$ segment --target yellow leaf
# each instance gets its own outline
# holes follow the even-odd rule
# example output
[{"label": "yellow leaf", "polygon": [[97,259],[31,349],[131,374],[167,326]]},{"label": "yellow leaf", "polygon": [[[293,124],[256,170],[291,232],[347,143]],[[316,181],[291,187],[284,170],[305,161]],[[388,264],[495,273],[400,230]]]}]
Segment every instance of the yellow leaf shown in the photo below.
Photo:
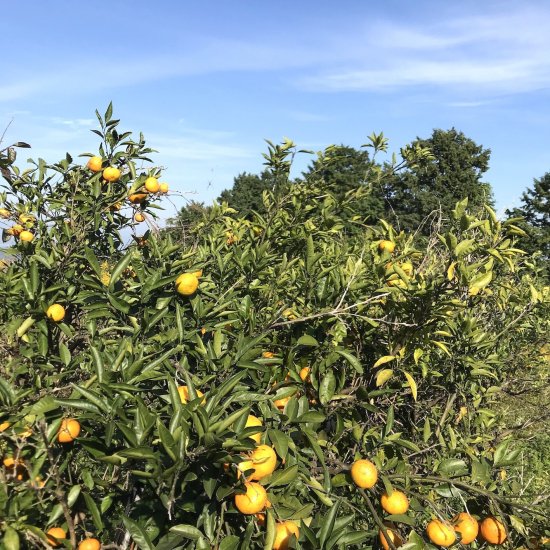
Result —
[{"label": "yellow leaf", "polygon": [[450,282],[453,279],[456,266],[456,262],[454,260],[449,267],[447,271],[447,278]]},{"label": "yellow leaf", "polygon": [[492,278],[492,271],[488,271],[488,272],[481,275],[474,279],[471,284],[469,288],[469,295],[474,296],[476,295],[491,282]]},{"label": "yellow leaf", "polygon": [[404,373],[411,391],[413,397],[416,402],[417,399],[417,387],[416,383],[414,379],[409,373],[405,371]]},{"label": "yellow leaf", "polygon": [[430,341],[441,349],[450,357],[452,357],[452,356],[449,350],[445,344],[439,341],[430,340]]},{"label": "yellow leaf", "polygon": [[379,366],[389,362],[395,359],[395,356],[393,355],[387,355],[389,356],[384,356],[378,359],[375,363],[372,368],[376,368]]},{"label": "yellow leaf", "polygon": [[393,370],[391,369],[382,369],[378,374],[376,378],[376,386],[379,387],[381,386],[391,378],[393,374]]},{"label": "yellow leaf", "polygon": [[418,364],[420,358],[423,354],[423,350],[419,348],[416,348],[414,351],[414,358],[415,364]]}]

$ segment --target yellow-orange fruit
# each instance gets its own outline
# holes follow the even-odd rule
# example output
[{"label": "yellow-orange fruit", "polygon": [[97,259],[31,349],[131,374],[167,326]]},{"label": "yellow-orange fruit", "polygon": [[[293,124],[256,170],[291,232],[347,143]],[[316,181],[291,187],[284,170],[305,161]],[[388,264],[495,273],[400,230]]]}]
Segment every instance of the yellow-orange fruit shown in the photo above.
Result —
[{"label": "yellow-orange fruit", "polygon": [[29,242],[33,240],[34,238],[34,234],[31,232],[27,230],[23,230],[19,235],[20,240],[24,242]]},{"label": "yellow-orange fruit", "polygon": [[361,488],[371,488],[376,484],[378,477],[378,472],[376,466],[370,461],[366,459],[360,459],[355,461],[351,468],[351,477],[356,485]]},{"label": "yellow-orange fruit", "polygon": [[103,170],[103,177],[106,181],[111,182],[115,182],[119,180],[121,176],[121,172],[118,168],[114,167],[108,167]]},{"label": "yellow-orange fruit", "polygon": [[[394,530],[386,527],[387,536],[391,541],[397,549],[403,542],[399,534]],[[382,530],[380,528],[379,533],[379,538],[381,546],[385,550],[391,550],[387,539]]]},{"label": "yellow-orange fruit", "polygon": [[48,318],[55,322],[59,322],[63,320],[65,316],[66,312],[64,307],[60,304],[55,303],[49,306],[46,312]]},{"label": "yellow-orange fruit", "polygon": [[101,157],[97,156],[92,156],[88,161],[86,166],[89,170],[93,172],[97,172],[101,171],[102,167],[103,160]]},{"label": "yellow-orange fruit", "polygon": [[7,219],[11,216],[10,211],[4,208],[0,208],[0,218]]},{"label": "yellow-orange fruit", "polygon": [[[261,426],[263,425],[261,420],[260,419],[253,415],[248,415],[247,422],[246,420],[245,428],[252,427]],[[257,444],[260,444],[261,440],[261,432],[259,432],[249,436],[249,438],[253,439]]]},{"label": "yellow-orange fruit", "polygon": [[276,525],[276,530],[275,537],[272,548],[275,550],[286,550],[289,548],[289,544],[290,540],[293,535],[298,539],[300,533],[298,525],[292,521],[285,521]]},{"label": "yellow-orange fruit", "polygon": [[248,460],[244,460],[238,464],[238,469],[242,472],[253,470],[248,479],[253,480],[260,480],[267,476],[272,474],[276,467],[277,460],[275,451],[267,445],[259,445],[249,456]]},{"label": "yellow-orange fruit", "polygon": [[6,421],[1,423],[0,424],[0,433],[8,429],[11,425],[11,423]]},{"label": "yellow-orange fruit", "polygon": [[[184,385],[178,387],[178,391],[180,399],[182,404],[186,404],[188,403],[190,398],[189,395],[189,391],[188,386]],[[202,397],[203,398],[201,402],[203,405],[206,403],[206,399],[204,397],[204,393],[197,389],[195,391],[197,395],[198,398]]]},{"label": "yellow-orange fruit", "polygon": [[479,531],[479,526],[478,521],[466,512],[462,512],[455,516],[452,523],[456,532],[460,533],[461,537],[460,543],[464,544],[469,544],[475,540]]},{"label": "yellow-orange fruit", "polygon": [[159,190],[161,194],[167,194],[169,190],[169,185],[166,183],[163,182],[159,184]]},{"label": "yellow-orange fruit", "polygon": [[22,225],[18,224],[14,224],[9,230],[10,234],[11,234],[15,236],[19,236],[21,232],[25,231],[24,230],[24,228]]},{"label": "yellow-orange fruit", "polygon": [[310,374],[311,370],[310,367],[303,367],[300,371],[299,375],[301,380],[304,382],[308,382],[310,379]]},{"label": "yellow-orange fruit", "polygon": [[128,200],[133,204],[139,204],[146,200],[148,194],[144,193],[133,193],[128,196]]},{"label": "yellow-orange fruit", "polygon": [[256,514],[264,509],[267,501],[267,493],[263,486],[254,482],[245,483],[246,494],[236,494],[234,500],[236,508],[243,514]]},{"label": "yellow-orange fruit", "polygon": [[189,296],[195,293],[199,285],[199,281],[197,277],[194,273],[184,273],[179,276],[176,280],[176,289],[178,293],[185,296]]},{"label": "yellow-orange fruit", "polygon": [[94,538],[89,538],[82,540],[78,545],[77,550],[100,550],[101,546],[101,545],[100,541]]},{"label": "yellow-orange fruit", "polygon": [[409,501],[407,497],[404,493],[400,491],[394,490],[389,496],[385,491],[381,497],[381,505],[384,510],[389,514],[404,514],[408,511],[409,507]]},{"label": "yellow-orange fruit", "polygon": [[144,221],[145,220],[145,216],[141,213],[140,214],[139,212],[134,215],[134,220],[139,223]]},{"label": "yellow-orange fruit", "polygon": [[62,544],[59,541],[66,539],[66,532],[62,528],[58,527],[52,527],[46,532],[48,543],[53,547],[58,547]]},{"label": "yellow-orange fruit", "polygon": [[274,399],[273,404],[281,411],[283,411],[286,405],[290,400],[292,396],[290,396],[279,399],[275,400]]},{"label": "yellow-orange fruit", "polygon": [[480,530],[482,538],[489,543],[495,545],[499,545],[504,543],[507,537],[505,527],[499,520],[494,517],[487,517],[481,522],[480,526]]},{"label": "yellow-orange fruit", "polygon": [[70,418],[66,418],[68,419],[63,419],[58,433],[58,441],[62,443],[69,443],[75,440],[79,436],[81,429],[80,423],[76,419]]},{"label": "yellow-orange fruit", "polygon": [[152,193],[156,193],[159,191],[160,187],[158,180],[154,177],[148,177],[145,182],[145,187],[148,192]]},{"label": "yellow-orange fruit", "polygon": [[435,544],[444,547],[452,546],[456,540],[456,532],[450,524],[434,518],[427,526],[426,531],[428,538]]},{"label": "yellow-orange fruit", "polygon": [[386,251],[392,254],[395,249],[395,245],[396,246],[394,242],[387,240],[382,240],[381,242],[380,240],[378,247],[381,252]]}]

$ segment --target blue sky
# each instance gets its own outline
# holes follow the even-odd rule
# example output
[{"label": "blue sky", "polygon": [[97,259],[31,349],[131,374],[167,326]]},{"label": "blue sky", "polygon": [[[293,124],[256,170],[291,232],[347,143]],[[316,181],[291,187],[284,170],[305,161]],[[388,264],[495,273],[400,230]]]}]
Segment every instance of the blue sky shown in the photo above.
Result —
[{"label": "blue sky", "polygon": [[[12,2],[0,36],[3,55],[0,82],[0,128],[12,121],[4,142],[22,140],[30,142],[33,150],[21,152],[20,163],[30,155],[54,162],[67,152],[96,152],[97,142],[89,130],[95,125],[94,110],[104,111],[111,99],[124,129],[143,131],[151,147],[159,150],[155,163],[166,167],[165,180],[184,197],[175,196],[165,204],[169,217],[186,198],[211,202],[241,171],[261,171],[266,138],[277,142],[287,135],[303,148],[319,150],[334,142],[359,147],[372,131],[384,131],[395,151],[418,136],[428,138],[433,128],[455,128],[492,150],[491,168],[485,179],[493,184],[499,211],[518,203],[522,191],[550,168],[550,3],[545,0],[452,2],[426,0],[346,1],[185,1],[97,0],[93,3],[52,0],[45,2],[22,0]],[[296,166],[297,173],[308,165],[306,156]]]}]

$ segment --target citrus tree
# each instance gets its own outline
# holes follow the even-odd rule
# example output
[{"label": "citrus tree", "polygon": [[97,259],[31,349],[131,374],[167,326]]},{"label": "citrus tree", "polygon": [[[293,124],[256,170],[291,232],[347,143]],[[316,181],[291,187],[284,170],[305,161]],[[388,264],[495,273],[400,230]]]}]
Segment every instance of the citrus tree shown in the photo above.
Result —
[{"label": "citrus tree", "polygon": [[[269,145],[266,161],[275,185],[263,194],[265,212],[241,217],[225,204],[214,205],[184,244],[155,229],[155,208],[168,187],[149,160],[145,140],[119,131],[110,106],[99,119],[99,152],[80,163],[68,156],[53,166],[40,160],[24,171],[7,162],[1,202],[5,241],[12,244],[0,273],[2,340],[0,370],[0,527],[7,550],[28,547],[180,549],[389,548],[420,549],[438,546],[503,544],[515,548],[544,533],[545,510],[531,504],[512,470],[519,453],[499,431],[494,405],[508,376],[540,355],[528,345],[549,329],[538,313],[548,299],[538,288],[533,270],[513,241],[520,231],[512,219],[502,223],[488,206],[484,217],[469,215],[466,199],[455,206],[447,232],[433,235],[427,248],[417,248],[414,235],[397,232],[383,220],[375,227],[365,226],[351,238],[342,231],[342,216],[350,220],[361,189],[336,200],[322,180],[291,184],[288,175],[295,148],[292,141]],[[403,150],[408,165],[427,157],[426,150]],[[373,135],[372,147],[383,150],[384,139]]]}]

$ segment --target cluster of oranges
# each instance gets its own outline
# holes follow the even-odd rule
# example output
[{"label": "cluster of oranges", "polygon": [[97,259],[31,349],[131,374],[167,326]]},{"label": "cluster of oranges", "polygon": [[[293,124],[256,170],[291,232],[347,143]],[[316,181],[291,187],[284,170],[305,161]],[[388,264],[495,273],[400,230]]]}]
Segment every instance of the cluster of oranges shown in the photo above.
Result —
[{"label": "cluster of oranges", "polygon": [[197,290],[199,286],[199,279],[202,275],[202,270],[197,271],[189,273],[183,273],[177,277],[176,282],[175,280],[176,291],[180,294],[184,296],[190,296],[194,294]]},{"label": "cluster of oranges", "polygon": [[11,220],[14,222],[12,226],[6,229],[5,233],[9,236],[13,236],[21,242],[31,242],[34,238],[33,228],[37,219],[32,214],[26,213],[13,213],[5,208],[0,208],[0,218],[6,220]]},{"label": "cluster of oranges", "polygon": [[[167,194],[169,190],[168,184],[163,182],[159,182],[156,177],[151,176],[146,178],[142,189],[128,195],[128,199],[131,204],[141,207],[142,203],[152,194]],[[110,183],[115,183],[121,178],[122,173],[119,168],[112,166],[108,166],[104,167],[104,160],[98,156],[92,156],[88,161],[86,167],[91,171],[95,173],[102,172],[103,181]],[[133,216],[134,221],[138,223],[145,221],[145,216],[140,209]],[[121,207],[121,203],[115,203],[110,210],[118,211]]]},{"label": "cluster of oranges", "polygon": [[[450,522],[438,519],[431,519],[426,528],[426,533],[431,542],[442,547],[452,546],[457,540],[457,534],[460,534],[460,543],[466,545],[472,543],[481,534],[482,539],[490,544],[499,545],[503,543],[507,537],[504,525],[497,519],[493,517],[487,517],[479,524],[477,520],[466,512],[461,512]],[[366,459],[358,459],[352,466],[350,471],[353,482],[362,489],[372,489],[378,481],[378,470],[372,462]],[[403,491],[393,490],[390,495],[385,491],[380,498],[380,503],[385,512],[391,515],[403,515],[409,510],[409,500]],[[381,528],[379,532],[380,543],[384,550],[389,550],[390,546],[388,538],[396,549],[403,544],[403,540],[393,524],[386,523],[386,534]]]},{"label": "cluster of oranges", "polygon": [[[59,527],[52,527],[47,531],[46,536],[48,544],[52,547],[56,548],[62,545],[67,538],[67,533],[63,528]],[[94,538],[86,538],[78,544],[77,550],[100,550],[101,546],[100,541]]]}]

